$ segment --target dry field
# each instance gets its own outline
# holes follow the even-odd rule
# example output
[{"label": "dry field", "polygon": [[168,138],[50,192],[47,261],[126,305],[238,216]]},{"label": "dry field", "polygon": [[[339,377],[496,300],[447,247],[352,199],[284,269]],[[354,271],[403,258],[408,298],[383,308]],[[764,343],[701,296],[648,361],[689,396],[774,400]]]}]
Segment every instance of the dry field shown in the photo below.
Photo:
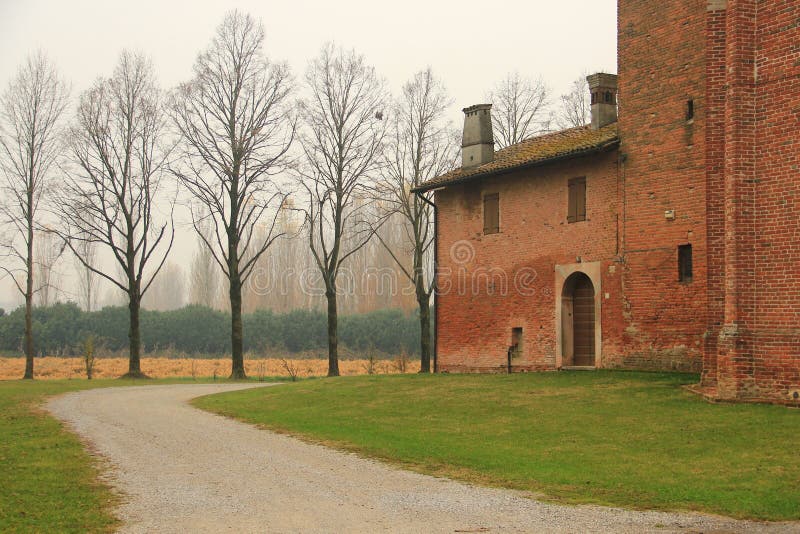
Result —
[{"label": "dry field", "polygon": [[[143,357],[141,366],[144,373],[154,378],[181,377],[227,377],[230,373],[230,359],[151,358]],[[246,373],[251,377],[289,376],[293,373],[300,377],[327,375],[327,359],[286,359],[266,358],[268,359],[245,359]],[[35,377],[39,379],[71,379],[86,378],[83,358],[49,357],[42,357],[35,360]],[[341,375],[355,375],[368,374],[371,366],[373,373],[380,374],[399,373],[404,364],[398,360],[376,360],[371,363],[365,359],[358,360],[340,360],[339,365]],[[119,376],[127,372],[128,364],[127,358],[98,358],[95,363],[93,375],[96,378],[113,378]],[[24,372],[24,358],[8,358],[0,357],[0,380],[21,378]],[[409,360],[405,366],[405,372],[413,373],[419,371],[419,361]]]}]

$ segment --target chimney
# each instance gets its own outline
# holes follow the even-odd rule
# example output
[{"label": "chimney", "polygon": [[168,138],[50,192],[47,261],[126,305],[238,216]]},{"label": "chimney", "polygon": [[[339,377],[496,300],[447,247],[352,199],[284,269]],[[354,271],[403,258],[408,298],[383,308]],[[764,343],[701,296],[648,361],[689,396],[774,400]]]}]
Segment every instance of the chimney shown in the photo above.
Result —
[{"label": "chimney", "polygon": [[591,97],[591,126],[594,131],[608,125],[617,122],[617,75],[604,73],[598,73],[587,76],[587,81],[589,85]]},{"label": "chimney", "polygon": [[494,157],[494,145],[491,116],[491,104],[479,104],[462,109],[465,115],[462,142],[462,168],[472,167],[493,161]]}]

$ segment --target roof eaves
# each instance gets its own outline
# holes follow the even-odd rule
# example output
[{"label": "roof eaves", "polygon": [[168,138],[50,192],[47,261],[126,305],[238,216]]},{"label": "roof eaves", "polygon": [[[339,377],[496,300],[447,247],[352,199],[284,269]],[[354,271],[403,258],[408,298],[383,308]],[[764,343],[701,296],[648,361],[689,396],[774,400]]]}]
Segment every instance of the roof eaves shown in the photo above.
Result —
[{"label": "roof eaves", "polygon": [[410,190],[414,193],[421,193],[436,189],[440,189],[478,179],[505,174],[524,169],[536,167],[560,161],[607,151],[619,146],[620,140],[616,137],[599,145],[542,159],[535,160],[504,168],[472,174],[441,183],[426,183]]}]

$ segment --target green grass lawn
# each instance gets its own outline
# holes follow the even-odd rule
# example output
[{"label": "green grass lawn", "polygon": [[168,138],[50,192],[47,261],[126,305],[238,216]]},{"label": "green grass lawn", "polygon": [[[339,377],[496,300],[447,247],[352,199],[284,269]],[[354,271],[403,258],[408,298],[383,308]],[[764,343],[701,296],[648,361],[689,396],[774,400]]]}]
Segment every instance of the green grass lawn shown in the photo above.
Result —
[{"label": "green grass lawn", "polygon": [[76,437],[64,430],[59,422],[39,408],[47,396],[81,389],[123,384],[118,380],[61,380],[56,381],[0,381],[0,494],[0,530],[8,532],[94,532],[111,530],[117,524],[109,511],[115,501],[112,492],[97,480],[98,471]]},{"label": "green grass lawn", "polygon": [[377,376],[311,380],[275,387],[214,395],[195,400],[199,407],[334,446],[398,463],[419,471],[486,484],[527,490],[548,500],[575,503],[596,503],[636,508],[700,510],[737,517],[776,520],[800,518],[800,411],[772,405],[710,405],[680,387],[697,381],[696,375],[597,371],[502,375]]},{"label": "green grass lawn", "polygon": [[98,481],[98,467],[82,447],[77,437],[65,430],[60,423],[40,408],[48,396],[89,388],[132,385],[149,385],[189,381],[186,379],[165,380],[66,380],[0,381],[0,532],[102,532],[111,530],[118,524],[110,512],[116,501],[114,495],[107,486]]}]

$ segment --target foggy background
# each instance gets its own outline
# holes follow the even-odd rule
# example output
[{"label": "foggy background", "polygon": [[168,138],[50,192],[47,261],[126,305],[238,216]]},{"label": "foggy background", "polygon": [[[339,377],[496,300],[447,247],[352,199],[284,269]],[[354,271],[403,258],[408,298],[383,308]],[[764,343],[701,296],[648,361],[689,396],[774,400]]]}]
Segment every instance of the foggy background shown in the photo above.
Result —
[{"label": "foggy background", "polygon": [[[123,48],[144,52],[152,59],[162,88],[167,90],[190,78],[195,57],[209,42],[226,11],[236,8],[262,20],[266,34],[265,54],[274,61],[288,61],[297,82],[301,82],[307,64],[328,40],[365,55],[369,63],[387,80],[394,95],[414,73],[428,66],[444,83],[454,103],[450,114],[454,128],[461,130],[463,107],[482,102],[493,86],[513,70],[529,78],[542,78],[550,89],[552,104],[570,90],[572,82],[586,72],[616,72],[616,0],[454,2],[408,1],[397,4],[348,0],[335,2],[197,1],[90,1],[0,0],[0,90],[4,90],[27,54],[41,48],[54,61],[64,78],[71,82],[73,104],[98,76],[109,76]],[[190,303],[192,265],[197,253],[196,238],[184,211],[176,211],[176,240],[168,263],[143,305],[149,308],[166,309]],[[66,252],[55,267],[56,287],[47,297],[50,301],[78,300],[73,258]],[[413,295],[375,295],[358,300],[342,299],[343,313],[389,307],[414,308],[414,297]],[[256,291],[245,297],[245,311],[266,305],[278,311],[295,306],[316,307],[325,298],[309,296],[271,298]],[[392,260],[377,241],[365,249],[350,269],[392,267]],[[302,237],[292,246],[277,247],[265,261],[281,261],[302,271]],[[0,282],[0,307],[9,311],[21,303],[21,297],[6,279]],[[123,295],[106,283],[100,283],[97,306],[125,303]],[[68,122],[75,113],[72,108],[65,114]],[[225,307],[224,297],[216,306]]]}]

